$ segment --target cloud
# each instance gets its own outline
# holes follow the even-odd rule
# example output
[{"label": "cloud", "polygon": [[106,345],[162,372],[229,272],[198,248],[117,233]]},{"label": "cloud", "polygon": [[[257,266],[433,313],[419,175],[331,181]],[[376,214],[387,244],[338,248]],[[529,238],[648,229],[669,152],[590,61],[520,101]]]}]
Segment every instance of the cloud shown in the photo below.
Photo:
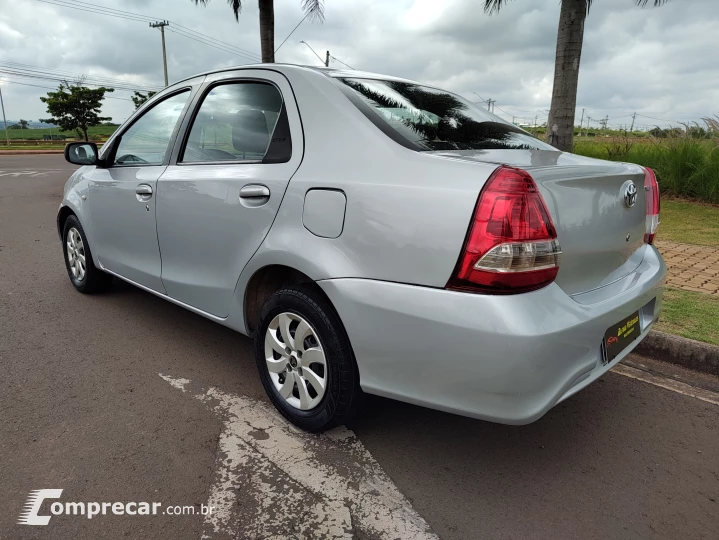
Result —
[{"label": "cloud", "polygon": [[[321,62],[300,40],[306,40],[322,58],[326,52],[357,69],[397,75],[451,89],[471,99],[494,98],[503,117],[545,118],[551,99],[559,4],[558,0],[511,1],[497,15],[485,15],[480,0],[341,0],[326,0],[324,24],[304,22],[277,53],[277,61],[317,65]],[[719,113],[716,103],[719,74],[715,52],[715,29],[719,23],[719,1],[693,0],[690,10],[685,2],[673,1],[660,8],[637,9],[632,0],[602,0],[593,4],[586,23],[579,84],[578,107],[594,118],[610,116],[610,125],[629,122],[627,115],[635,111],[646,116],[674,121],[698,120],[703,116]],[[6,5],[0,14],[0,49],[5,60],[151,86],[162,85],[160,34],[143,22],[110,17],[31,0]],[[166,33],[170,82],[199,72],[250,62],[253,55],[236,56],[179,35],[175,22],[256,54],[260,54],[257,2],[247,0],[237,23],[225,0],[213,0],[204,8],[189,0],[129,0],[117,5],[104,0],[100,5],[173,21]],[[47,116],[38,98],[47,90],[18,84],[2,85],[9,118],[37,118]],[[276,47],[303,17],[300,0],[275,0]],[[133,111],[128,92],[116,91],[103,107],[106,114],[123,121]],[[55,82],[36,79],[22,82],[54,88]],[[652,126],[662,121],[639,117],[636,124]]]}]

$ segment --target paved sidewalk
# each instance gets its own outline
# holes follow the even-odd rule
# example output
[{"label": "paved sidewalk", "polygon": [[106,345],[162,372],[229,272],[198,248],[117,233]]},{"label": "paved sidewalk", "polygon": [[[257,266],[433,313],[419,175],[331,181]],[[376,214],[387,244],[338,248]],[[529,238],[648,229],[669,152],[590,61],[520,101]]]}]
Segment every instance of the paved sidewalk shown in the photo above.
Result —
[{"label": "paved sidewalk", "polygon": [[657,247],[664,258],[669,270],[666,284],[670,287],[719,296],[719,249],[711,247],[665,241],[657,241]]}]

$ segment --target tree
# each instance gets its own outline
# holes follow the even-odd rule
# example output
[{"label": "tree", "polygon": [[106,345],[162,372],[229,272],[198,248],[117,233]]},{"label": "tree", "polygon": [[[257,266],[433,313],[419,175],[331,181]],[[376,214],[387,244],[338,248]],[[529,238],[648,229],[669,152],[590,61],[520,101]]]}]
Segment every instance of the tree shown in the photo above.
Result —
[{"label": "tree", "polygon": [[[572,151],[579,68],[582,48],[585,19],[594,0],[561,0],[561,5],[557,41],[553,90],[546,137],[548,142],[562,151]],[[506,4],[508,0],[484,0],[484,11],[490,14],[499,12],[500,8]],[[631,0],[642,9],[651,1],[656,8],[670,0]]]},{"label": "tree", "polygon": [[17,123],[9,126],[8,125],[8,129],[19,130],[21,130],[28,129],[29,125],[28,121],[26,120],[20,119]]},{"label": "tree", "polygon": [[[261,51],[262,63],[275,63],[274,55],[275,51],[274,44],[274,0],[258,0],[260,29]],[[324,20],[324,11],[323,0],[302,0],[302,8],[309,17]],[[239,22],[239,15],[242,9],[242,0],[227,0],[233,11],[235,17]],[[206,7],[210,0],[191,0],[197,5],[201,4]]]},{"label": "tree", "polygon": [[111,117],[100,117],[102,101],[106,92],[113,92],[115,89],[102,87],[94,89],[84,87],[80,83],[72,84],[65,82],[59,85],[57,92],[48,92],[47,97],[41,97],[40,100],[47,105],[47,109],[52,118],[39,120],[43,122],[58,125],[64,131],[75,131],[88,142],[88,128],[99,124],[104,121],[110,121]]},{"label": "tree", "polygon": [[157,93],[153,91],[149,91],[145,94],[137,91],[136,90],[131,98],[134,104],[136,109],[143,105],[143,104]]}]

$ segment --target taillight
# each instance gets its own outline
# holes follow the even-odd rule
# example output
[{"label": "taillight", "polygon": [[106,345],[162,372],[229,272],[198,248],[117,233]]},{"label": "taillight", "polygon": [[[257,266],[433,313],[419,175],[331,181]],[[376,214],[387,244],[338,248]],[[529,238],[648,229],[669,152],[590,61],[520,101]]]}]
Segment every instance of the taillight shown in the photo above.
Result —
[{"label": "taillight", "polygon": [[660,200],[658,183],[654,171],[649,168],[645,168],[645,176],[644,183],[646,206],[646,229],[644,238],[644,242],[648,244],[652,244],[655,238],[657,228],[660,222],[659,216],[660,210]]},{"label": "taillight", "polygon": [[507,294],[531,291],[544,287],[554,281],[558,272],[561,252],[555,229],[544,201],[533,179],[526,171],[502,165],[492,174],[480,194],[467,238],[453,275],[447,284],[447,288],[495,294]]}]

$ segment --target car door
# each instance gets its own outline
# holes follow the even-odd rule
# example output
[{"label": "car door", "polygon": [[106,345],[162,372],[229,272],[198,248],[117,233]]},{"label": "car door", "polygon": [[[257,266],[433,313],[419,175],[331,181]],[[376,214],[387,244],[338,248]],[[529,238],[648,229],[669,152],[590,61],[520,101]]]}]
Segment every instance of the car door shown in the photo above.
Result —
[{"label": "car door", "polygon": [[184,138],[182,145],[178,144],[171,163],[158,181],[157,210],[157,228],[162,258],[162,281],[169,297],[219,317],[228,316],[236,284],[243,268],[262,242],[275,217],[289,181],[302,159],[302,134],[298,112],[289,82],[283,75],[271,70],[243,70],[209,76],[197,100],[194,114],[188,114],[183,126]]},{"label": "car door", "polygon": [[158,179],[166,167],[173,138],[177,130],[178,122],[189,101],[190,89],[183,89],[153,105],[126,129],[113,144],[112,156],[106,156],[112,161],[108,167],[95,169],[86,174],[89,181],[90,218],[94,241],[93,249],[103,267],[129,280],[159,292],[164,292],[161,279],[161,263],[156,226],[155,204]]}]

